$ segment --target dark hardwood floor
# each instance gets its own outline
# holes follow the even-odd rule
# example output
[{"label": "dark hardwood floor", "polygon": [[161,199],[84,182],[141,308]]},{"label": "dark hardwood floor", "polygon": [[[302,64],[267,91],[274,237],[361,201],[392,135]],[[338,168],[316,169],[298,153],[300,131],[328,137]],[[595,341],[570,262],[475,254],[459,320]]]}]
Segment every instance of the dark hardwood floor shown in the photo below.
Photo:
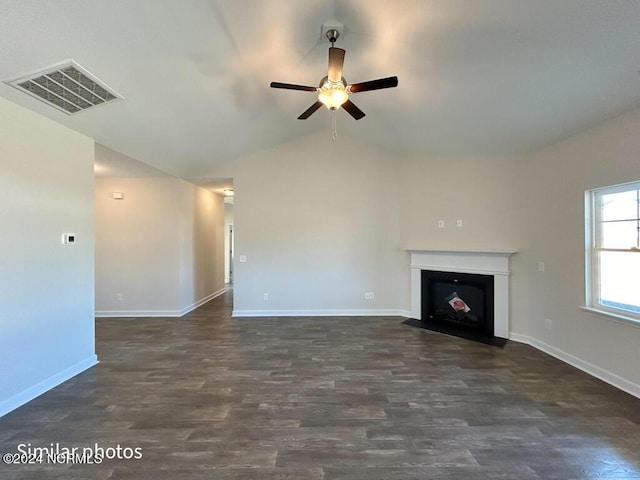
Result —
[{"label": "dark hardwood floor", "polygon": [[402,318],[288,318],[232,319],[229,293],[180,319],[99,319],[96,323],[99,365],[0,419],[0,453],[15,452],[20,443],[44,448],[57,443],[62,447],[141,448],[142,459],[106,459],[99,465],[66,464],[0,465],[0,479],[13,479],[246,479],[277,480],[510,479],[517,480],[640,479],[640,401],[526,345],[510,342],[502,349],[403,325]]}]

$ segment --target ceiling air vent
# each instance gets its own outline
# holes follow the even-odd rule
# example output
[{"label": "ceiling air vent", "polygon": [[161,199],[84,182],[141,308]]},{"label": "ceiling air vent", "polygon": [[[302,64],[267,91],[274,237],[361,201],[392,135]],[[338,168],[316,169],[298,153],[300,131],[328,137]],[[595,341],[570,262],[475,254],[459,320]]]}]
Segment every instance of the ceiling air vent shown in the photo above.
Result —
[{"label": "ceiling air vent", "polygon": [[109,90],[107,86],[100,82],[87,71],[71,60],[39,72],[7,82],[6,83],[44,101],[50,105],[68,114],[73,114],[88,109],[97,105],[108,103],[121,98],[117,93]]}]

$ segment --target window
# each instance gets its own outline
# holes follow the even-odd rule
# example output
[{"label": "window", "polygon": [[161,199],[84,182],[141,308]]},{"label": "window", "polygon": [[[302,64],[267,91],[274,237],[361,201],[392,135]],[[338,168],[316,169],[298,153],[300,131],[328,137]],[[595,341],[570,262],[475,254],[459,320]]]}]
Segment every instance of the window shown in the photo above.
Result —
[{"label": "window", "polygon": [[586,194],[586,211],[587,253],[586,257],[587,285],[586,295],[588,307],[632,319],[640,322],[640,182],[626,184],[590,190]]}]

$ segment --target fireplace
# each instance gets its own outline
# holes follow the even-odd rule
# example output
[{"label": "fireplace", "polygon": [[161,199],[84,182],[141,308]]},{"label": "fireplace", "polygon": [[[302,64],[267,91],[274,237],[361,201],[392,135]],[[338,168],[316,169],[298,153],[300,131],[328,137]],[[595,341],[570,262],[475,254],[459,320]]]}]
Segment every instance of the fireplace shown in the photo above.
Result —
[{"label": "fireplace", "polygon": [[462,336],[466,338],[479,336],[490,338],[494,337],[494,277],[490,275],[421,270],[421,283],[422,321],[437,331]]},{"label": "fireplace", "polygon": [[[445,299],[454,293],[471,309],[467,312],[479,318],[477,322],[473,317],[458,315],[460,324],[467,326],[467,330],[483,330],[482,335],[509,339],[509,257],[516,252],[510,251],[459,251],[437,250],[411,250],[410,252],[411,286],[411,318],[420,321],[429,315],[429,302],[433,301],[440,310],[449,313],[446,308],[452,308],[448,301],[456,300],[452,297],[444,303],[442,299],[436,301],[436,297],[442,297],[445,292]],[[426,293],[427,298],[423,300],[423,274],[428,276],[433,271],[440,279],[432,289],[435,289],[431,301],[428,288]],[[475,299],[477,295],[484,296],[485,302],[484,306],[478,304]],[[476,287],[486,291],[484,295],[477,292]],[[460,284],[466,285],[465,290],[456,286]],[[451,283],[457,287],[450,291]],[[485,280],[493,285],[484,284]],[[481,328],[480,323],[484,324]]]}]

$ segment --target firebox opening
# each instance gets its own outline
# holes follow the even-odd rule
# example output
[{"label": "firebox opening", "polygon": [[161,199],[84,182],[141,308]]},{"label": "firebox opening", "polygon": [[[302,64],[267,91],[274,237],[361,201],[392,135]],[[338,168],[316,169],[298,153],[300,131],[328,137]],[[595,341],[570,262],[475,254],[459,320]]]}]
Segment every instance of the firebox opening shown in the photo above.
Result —
[{"label": "firebox opening", "polygon": [[474,340],[489,339],[494,339],[494,276],[488,275],[422,270],[421,277],[422,322],[436,331]]}]

